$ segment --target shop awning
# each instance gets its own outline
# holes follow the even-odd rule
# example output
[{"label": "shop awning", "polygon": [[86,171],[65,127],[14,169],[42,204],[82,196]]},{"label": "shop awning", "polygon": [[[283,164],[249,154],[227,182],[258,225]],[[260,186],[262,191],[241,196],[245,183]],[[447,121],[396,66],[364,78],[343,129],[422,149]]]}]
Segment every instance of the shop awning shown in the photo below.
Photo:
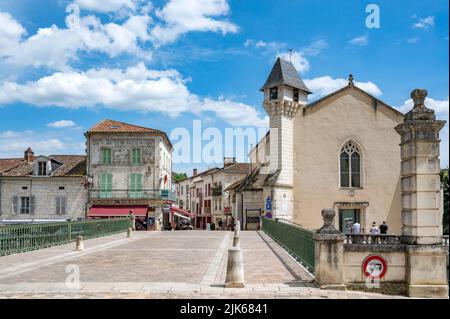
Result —
[{"label": "shop awning", "polygon": [[173,212],[173,215],[178,217],[181,218],[191,221],[191,218],[188,217],[181,214],[175,212],[174,214]]},{"label": "shop awning", "polygon": [[195,216],[194,214],[187,211],[181,209],[177,207],[173,207],[172,205],[171,209],[171,213],[173,213],[171,214],[178,213],[191,218],[194,218]]},{"label": "shop awning", "polygon": [[89,210],[88,217],[111,217],[128,216],[131,212],[134,216],[141,217],[147,217],[148,206],[113,206],[99,205],[95,205]]}]

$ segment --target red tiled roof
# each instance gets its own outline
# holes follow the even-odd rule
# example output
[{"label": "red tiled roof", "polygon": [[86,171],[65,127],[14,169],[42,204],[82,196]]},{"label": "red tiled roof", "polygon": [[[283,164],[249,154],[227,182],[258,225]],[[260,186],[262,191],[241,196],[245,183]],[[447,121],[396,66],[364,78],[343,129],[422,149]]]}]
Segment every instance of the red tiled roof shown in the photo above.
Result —
[{"label": "red tiled roof", "polygon": [[[86,156],[74,155],[52,155],[48,158],[61,164],[61,165],[52,172],[51,176],[86,176]],[[33,173],[33,163],[29,163],[24,159],[0,159],[0,176],[20,177],[24,176],[31,176]]]},{"label": "red tiled roof", "polygon": [[22,158],[7,158],[5,159],[0,159],[0,174],[13,168],[24,162],[24,159]]},{"label": "red tiled roof", "polygon": [[139,126],[117,121],[105,119],[98,123],[93,127],[87,131],[87,134],[104,133],[149,133],[163,136],[167,143],[172,146],[165,132],[160,130]]}]

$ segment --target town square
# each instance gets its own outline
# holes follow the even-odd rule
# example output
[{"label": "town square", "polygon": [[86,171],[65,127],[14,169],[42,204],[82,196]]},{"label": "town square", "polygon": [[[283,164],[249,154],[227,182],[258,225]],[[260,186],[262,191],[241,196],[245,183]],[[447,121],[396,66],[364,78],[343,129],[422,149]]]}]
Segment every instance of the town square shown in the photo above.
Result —
[{"label": "town square", "polygon": [[[208,300],[351,299],[448,299],[448,195],[448,2],[412,1],[402,12],[400,3],[289,0],[272,7],[268,1],[200,0],[45,0],[44,8],[29,0],[0,1],[0,299],[167,299],[204,300],[204,304],[185,302],[176,309],[180,315],[262,315],[270,312],[263,303],[208,304]],[[341,18],[329,20],[337,11]]]}]

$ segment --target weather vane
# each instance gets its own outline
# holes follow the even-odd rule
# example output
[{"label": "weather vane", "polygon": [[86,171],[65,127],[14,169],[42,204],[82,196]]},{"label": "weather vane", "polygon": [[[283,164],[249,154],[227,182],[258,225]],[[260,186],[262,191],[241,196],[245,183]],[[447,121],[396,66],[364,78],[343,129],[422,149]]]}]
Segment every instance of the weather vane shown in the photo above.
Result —
[{"label": "weather vane", "polygon": [[292,56],[294,49],[292,48],[290,48],[289,51],[290,62],[292,63]]}]

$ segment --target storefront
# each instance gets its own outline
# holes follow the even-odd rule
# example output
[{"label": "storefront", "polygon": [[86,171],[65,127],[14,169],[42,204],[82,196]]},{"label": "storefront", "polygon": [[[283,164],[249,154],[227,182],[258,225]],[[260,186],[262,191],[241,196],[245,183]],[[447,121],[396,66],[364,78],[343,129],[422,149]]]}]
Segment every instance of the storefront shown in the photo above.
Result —
[{"label": "storefront", "polygon": [[135,216],[136,224],[136,230],[148,230],[153,228],[154,222],[149,221],[149,207],[144,205],[119,205],[115,206],[111,205],[95,205],[90,208],[87,218],[91,219],[110,218],[125,217],[131,214]]}]

